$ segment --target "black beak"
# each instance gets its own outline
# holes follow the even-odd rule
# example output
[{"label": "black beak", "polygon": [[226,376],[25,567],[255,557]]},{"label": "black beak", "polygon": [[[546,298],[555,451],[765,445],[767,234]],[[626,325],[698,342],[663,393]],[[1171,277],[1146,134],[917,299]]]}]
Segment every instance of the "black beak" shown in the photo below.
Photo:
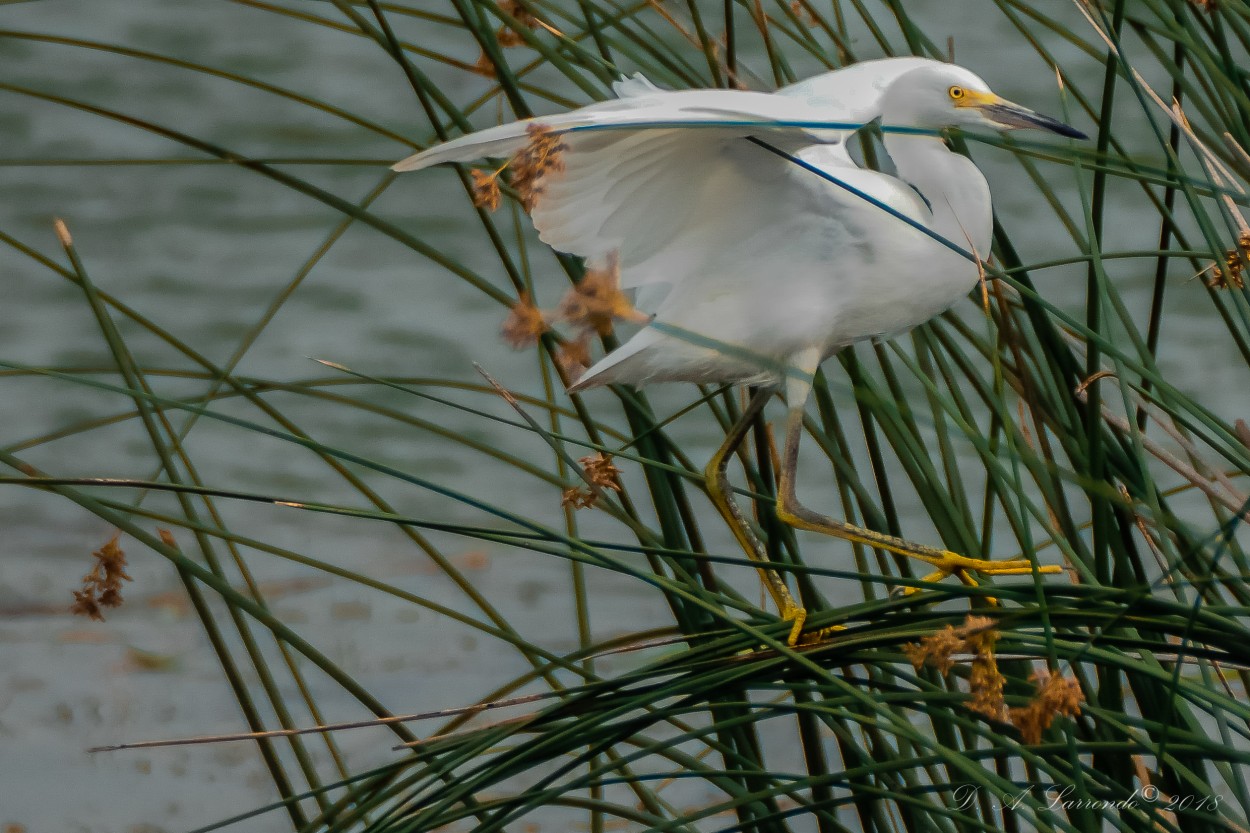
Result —
[{"label": "black beak", "polygon": [[1026,128],[1042,129],[1066,137],[1083,140],[1090,138],[1086,134],[1060,121],[1008,102],[989,104],[981,108],[986,117],[1009,129]]}]

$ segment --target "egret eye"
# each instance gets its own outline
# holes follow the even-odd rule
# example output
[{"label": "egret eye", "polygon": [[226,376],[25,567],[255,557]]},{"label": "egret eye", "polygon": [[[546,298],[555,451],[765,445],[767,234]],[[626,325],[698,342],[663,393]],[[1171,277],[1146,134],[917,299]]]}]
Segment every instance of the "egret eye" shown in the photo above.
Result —
[{"label": "egret eye", "polygon": [[959,86],[953,86],[949,88],[948,93],[952,100],[958,101],[964,98],[966,94],[964,89]]}]

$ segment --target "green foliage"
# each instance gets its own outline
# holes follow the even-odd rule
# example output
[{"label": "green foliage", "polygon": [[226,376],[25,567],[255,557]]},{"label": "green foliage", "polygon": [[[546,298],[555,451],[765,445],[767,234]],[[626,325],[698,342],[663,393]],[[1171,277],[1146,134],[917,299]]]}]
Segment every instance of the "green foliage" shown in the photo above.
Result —
[{"label": "green foliage", "polygon": [[[973,587],[922,584],[896,559],[784,528],[773,519],[772,463],[762,426],[738,473],[774,562],[799,589],[815,627],[846,626],[823,644],[795,649],[783,644],[789,626],[753,599],[749,569],[703,492],[703,453],[742,405],[733,391],[564,393],[554,333],[533,347],[533,374],[499,380],[518,394],[514,409],[467,368],[456,379],[381,377],[328,364],[312,379],[264,378],[236,372],[255,340],[350,225],[393,239],[427,285],[470,289],[486,302],[474,332],[495,330],[522,292],[550,305],[581,267],[538,246],[510,193],[497,213],[473,208],[469,171],[457,171],[460,204],[446,211],[477,243],[471,255],[449,251],[438,229],[417,227],[392,194],[416,200],[421,187],[378,166],[470,128],[603,98],[617,75],[639,71],[661,86],[772,86],[861,58],[912,53],[944,58],[946,29],[911,16],[923,3],[810,0],[512,0],[244,2],[291,25],[364,40],[393,59],[396,99],[409,108],[387,124],[249,74],[136,47],[32,31],[0,31],[5,41],[106,53],[121,78],[138,63],[163,74],[189,71],[259,92],[390,143],[386,159],[261,158],[182,130],[179,112],[158,121],[94,104],[39,83],[0,82],[8,96],[79,111],[178,143],[190,154],[167,164],[230,164],[330,211],[325,241],[221,362],[93,283],[90,251],[51,255],[1,229],[0,242],[77,288],[113,360],[107,369],[0,361],[10,386],[38,377],[107,407],[36,437],[4,439],[5,487],[48,490],[112,524],[178,571],[251,729],[294,728],[320,712],[309,679],[328,680],[379,718],[413,708],[371,692],[272,610],[248,562],[284,558],[450,618],[514,649],[529,670],[463,699],[498,706],[388,727],[402,747],[383,766],[359,767],[326,733],[255,739],[294,828],[312,831],[506,830],[531,821],[604,830],[1235,830],[1247,828],[1250,641],[1244,536],[1250,432],[1227,409],[1237,399],[1173,357],[1198,332],[1210,361],[1243,386],[1250,370],[1250,299],[1240,284],[1250,168],[1250,8],[1240,0],[1108,0],[1077,6],[998,0],[941,3],[949,32],[996,31],[995,48],[1057,78],[1069,122],[1094,126],[1087,146],[993,136],[950,136],[990,171],[1001,219],[983,293],[905,338],[846,350],[817,382],[803,461],[809,503],[820,505],[814,472],[836,475],[837,513],[870,527],[978,557],[1026,557],[1069,570]],[[219,507],[244,500],[351,519],[359,545],[392,528],[460,589],[454,602],[352,570],[227,525]],[[1025,707],[1039,671],[1076,678],[1085,696],[1077,717],[1058,717],[1035,744],[1008,722],[969,709],[970,661],[958,655],[949,675],[913,666],[902,649],[963,620],[970,605],[992,620],[1007,707]],[[580,645],[567,651],[517,629],[441,549],[448,539],[567,561]],[[320,414],[370,415],[397,436],[434,435],[477,454],[475,478],[512,477],[550,498],[550,516],[534,517],[349,438],[317,439],[303,425],[309,405]],[[305,450],[348,496],[323,502],[199,477],[193,439],[209,423]],[[28,451],[96,434],[121,422],[135,427],[150,449],[153,476],[111,480],[33,468]],[[595,576],[609,571],[663,598],[673,618],[606,634],[596,622]],[[559,504],[562,490],[580,487],[578,457],[611,454],[625,482],[580,513]],[[454,515],[399,508],[414,488],[460,508]],[[1062,250],[1030,255],[1030,223],[1067,235]],[[363,199],[319,165],[373,177]],[[1038,214],[1023,224],[1004,207],[1028,204]],[[143,502],[151,492],[174,496],[160,511]],[[536,441],[546,459],[514,451]]]}]

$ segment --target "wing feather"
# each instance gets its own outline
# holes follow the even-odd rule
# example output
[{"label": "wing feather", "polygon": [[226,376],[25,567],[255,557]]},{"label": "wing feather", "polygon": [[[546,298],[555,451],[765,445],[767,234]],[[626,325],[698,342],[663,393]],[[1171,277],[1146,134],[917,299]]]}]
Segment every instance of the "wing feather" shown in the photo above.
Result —
[{"label": "wing feather", "polygon": [[910,56],[863,61],[828,73],[820,74],[777,90],[777,95],[800,99],[811,106],[831,109],[849,120],[870,121],[880,115],[880,100],[886,89],[903,74],[922,67],[942,64],[930,59]]},{"label": "wing feather", "polygon": [[[613,85],[620,98],[564,113],[506,124],[463,136],[405,159],[393,167],[398,171],[417,170],[441,163],[510,156],[529,143],[528,128],[534,123],[563,134],[562,172],[549,174],[531,216],[542,240],[558,250],[585,258],[593,265],[602,265],[611,253],[618,252],[624,287],[641,287],[659,283],[678,285],[702,266],[709,241],[700,238],[700,218],[715,215],[720,230],[735,226],[747,234],[752,224],[788,203],[790,211],[815,199],[836,201],[838,189],[741,140],[748,135],[761,136],[824,170],[862,176],[844,147],[851,130],[817,127],[817,123],[865,123],[879,116],[881,94],[897,77],[932,62],[922,58],[896,58],[865,62],[803,81],[772,94],[726,90],[661,91],[639,74]],[[886,195],[915,209],[913,194]],[[757,192],[767,194],[768,206],[755,205]]]}]

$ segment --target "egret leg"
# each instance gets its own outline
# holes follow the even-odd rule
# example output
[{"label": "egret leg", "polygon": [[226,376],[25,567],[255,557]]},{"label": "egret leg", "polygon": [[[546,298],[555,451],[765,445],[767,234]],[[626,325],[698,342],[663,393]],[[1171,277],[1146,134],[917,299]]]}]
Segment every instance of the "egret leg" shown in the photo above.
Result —
[{"label": "egret leg", "polygon": [[[752,529],[733,497],[727,474],[728,461],[735,449],[740,446],[756,417],[762,412],[768,401],[777,391],[777,387],[762,387],[752,396],[738,421],[731,426],[724,442],[713,455],[704,471],[709,496],[729,526],[748,558],[762,564],[769,561],[767,551]],[[758,571],[764,586],[778,607],[781,618],[793,624],[786,643],[792,646],[798,642],[807,614],[806,610],[796,602],[784,580],[776,570],[760,565]]]},{"label": "egret leg", "polygon": [[[811,378],[819,362],[819,354],[807,353],[796,363],[801,373],[787,381],[788,414],[784,452],[781,468],[777,507],[777,517],[792,527],[820,532],[926,562],[935,570],[925,577],[925,581],[936,581],[955,573],[964,583],[975,586],[976,582],[971,574],[1002,575],[1032,574],[1033,566],[1028,559],[1001,560],[995,561],[971,558],[948,551],[930,547],[826,517],[803,506],[796,498],[794,476],[797,465],[799,441],[803,431],[804,406],[811,384]],[[1055,565],[1037,567],[1043,573],[1058,573],[1061,568]]]}]

